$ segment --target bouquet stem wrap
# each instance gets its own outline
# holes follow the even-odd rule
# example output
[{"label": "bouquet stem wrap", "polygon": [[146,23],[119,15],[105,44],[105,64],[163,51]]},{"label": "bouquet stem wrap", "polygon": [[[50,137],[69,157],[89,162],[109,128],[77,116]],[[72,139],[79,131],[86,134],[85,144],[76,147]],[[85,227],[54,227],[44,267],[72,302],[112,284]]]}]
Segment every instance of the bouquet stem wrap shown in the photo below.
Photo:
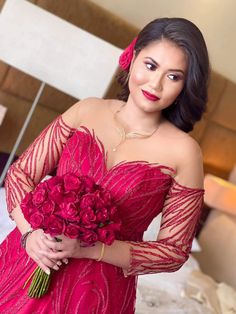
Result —
[{"label": "bouquet stem wrap", "polygon": [[44,272],[40,267],[37,267],[28,279],[25,284],[23,288],[25,287],[31,278],[33,278],[32,279],[28,292],[28,296],[30,296],[32,298],[39,298],[43,296],[48,290],[50,282],[51,276],[51,272],[49,275]]}]

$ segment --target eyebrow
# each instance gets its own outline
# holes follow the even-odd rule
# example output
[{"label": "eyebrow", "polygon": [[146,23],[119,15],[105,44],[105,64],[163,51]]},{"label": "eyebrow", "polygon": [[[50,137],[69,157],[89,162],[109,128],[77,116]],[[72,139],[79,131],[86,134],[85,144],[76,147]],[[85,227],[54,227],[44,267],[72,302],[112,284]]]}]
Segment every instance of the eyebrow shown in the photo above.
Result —
[{"label": "eyebrow", "polygon": [[[181,72],[184,76],[185,72],[183,70],[179,69],[168,69],[168,71],[179,72]],[[149,57],[145,57],[145,59],[149,59],[150,60],[157,66],[159,66],[159,65],[153,58]]]}]

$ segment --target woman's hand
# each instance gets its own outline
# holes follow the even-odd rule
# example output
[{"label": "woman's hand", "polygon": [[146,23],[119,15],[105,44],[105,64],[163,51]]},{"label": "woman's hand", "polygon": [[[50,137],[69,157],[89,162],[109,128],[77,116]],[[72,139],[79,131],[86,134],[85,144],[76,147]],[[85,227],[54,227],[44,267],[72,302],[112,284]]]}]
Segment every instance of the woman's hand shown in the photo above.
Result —
[{"label": "woman's hand", "polygon": [[[27,253],[38,265],[38,266],[48,274],[50,273],[50,268],[56,269],[57,271],[62,264],[62,262],[58,259],[51,258],[46,255],[47,254],[42,254],[41,251],[43,251],[49,253],[51,248],[47,244],[44,240],[46,239],[46,235],[44,233],[42,229],[39,229],[34,231],[29,235],[28,236],[26,242],[26,248],[25,248]],[[52,242],[56,242],[56,240],[52,238],[50,241]]]},{"label": "woman's hand", "polygon": [[44,237],[43,241],[46,247],[50,248],[49,252],[44,250],[44,249],[40,250],[40,253],[46,257],[53,260],[61,260],[66,261],[67,258],[76,258],[83,257],[79,255],[81,251],[80,242],[78,239],[71,239],[63,235],[59,236],[61,237],[57,237],[62,241],[58,242],[53,238],[48,235],[45,236],[47,237]]}]

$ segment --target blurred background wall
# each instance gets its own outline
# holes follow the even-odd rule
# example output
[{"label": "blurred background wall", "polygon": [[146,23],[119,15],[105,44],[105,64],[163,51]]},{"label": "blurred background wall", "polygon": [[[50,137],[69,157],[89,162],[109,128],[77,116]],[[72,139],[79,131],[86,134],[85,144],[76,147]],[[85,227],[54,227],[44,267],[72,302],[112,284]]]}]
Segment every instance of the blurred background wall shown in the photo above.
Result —
[{"label": "blurred background wall", "polygon": [[236,0],[148,0],[92,0],[92,1],[128,21],[139,28],[141,28],[151,20],[160,17],[183,17],[191,20],[199,27],[205,37],[210,54],[211,62],[213,69],[230,79],[236,82],[236,63],[235,65],[236,45],[235,35],[236,29]]}]

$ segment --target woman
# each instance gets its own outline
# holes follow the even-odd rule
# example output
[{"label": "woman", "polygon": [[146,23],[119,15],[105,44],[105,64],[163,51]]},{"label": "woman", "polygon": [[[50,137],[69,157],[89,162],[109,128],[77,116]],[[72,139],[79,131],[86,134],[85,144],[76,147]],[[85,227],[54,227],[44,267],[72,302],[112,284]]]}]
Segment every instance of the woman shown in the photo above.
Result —
[{"label": "woman", "polygon": [[[207,97],[207,83],[209,68],[207,49],[201,33],[195,25],[187,20],[179,18],[164,18],[155,20],[147,25],[121,56],[120,65],[124,71],[120,79],[123,85],[122,100],[107,100],[92,98],[81,101],[73,106],[49,125],[10,169],[5,183],[9,210],[18,227],[8,237],[1,246],[0,285],[0,313],[24,313],[134,313],[136,281],[137,275],[164,272],[172,272],[178,270],[188,258],[202,206],[203,196],[203,176],[201,152],[197,143],[187,134],[204,113]],[[81,247],[79,241],[64,237],[60,243],[40,230],[29,232],[30,226],[23,216],[19,205],[26,192],[32,190],[43,177],[56,167],[58,176],[71,171],[78,175],[88,174],[99,184],[110,191],[118,208],[122,221],[121,236],[110,246],[103,246],[99,241],[92,247]],[[37,264],[47,273],[52,268],[59,271],[54,273],[49,293],[39,299],[30,299],[22,286]],[[162,212],[161,228],[156,241],[142,242],[142,235],[154,217]],[[20,239],[26,248],[19,247]]]}]

